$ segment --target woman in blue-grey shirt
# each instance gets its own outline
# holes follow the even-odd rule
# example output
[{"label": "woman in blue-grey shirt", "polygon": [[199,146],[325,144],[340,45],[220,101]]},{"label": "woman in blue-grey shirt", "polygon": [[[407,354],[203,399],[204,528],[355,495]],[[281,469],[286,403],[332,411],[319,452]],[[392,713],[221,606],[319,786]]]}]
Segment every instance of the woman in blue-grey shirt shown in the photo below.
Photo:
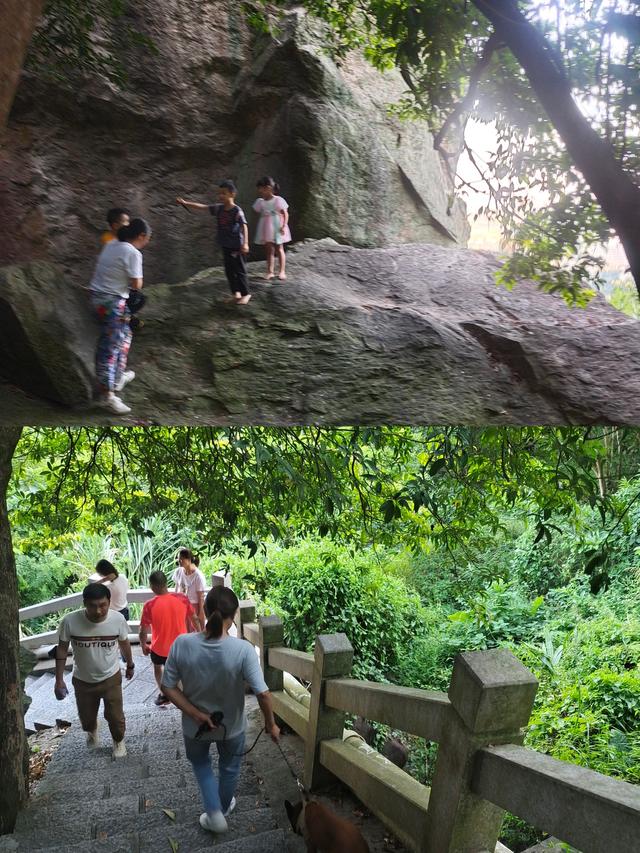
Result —
[{"label": "woman in blue-grey shirt", "polygon": [[[207,621],[205,631],[178,636],[171,647],[162,678],[162,692],[182,711],[183,729],[186,755],[191,764],[202,795],[205,811],[199,818],[203,828],[216,833],[224,832],[228,829],[226,818],[235,808],[235,791],[245,744],[244,685],[246,680],[255,693],[265,720],[265,729],[275,742],[279,739],[280,731],[274,720],[271,698],[252,644],[228,635],[239,605],[238,599],[230,588],[214,587],[207,595],[204,606]],[[219,779],[214,776],[209,756],[211,742],[216,744],[219,757]],[[222,714],[220,725],[215,726],[211,714]],[[182,681],[182,690],[177,686]]]}]

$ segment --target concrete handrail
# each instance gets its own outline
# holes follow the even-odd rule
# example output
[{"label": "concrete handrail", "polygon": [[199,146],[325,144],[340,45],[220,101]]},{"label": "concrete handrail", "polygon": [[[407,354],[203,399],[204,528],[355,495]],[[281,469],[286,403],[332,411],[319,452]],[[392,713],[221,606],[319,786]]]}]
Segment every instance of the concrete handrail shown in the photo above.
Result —
[{"label": "concrete handrail", "polygon": [[312,680],[314,658],[312,654],[290,649],[283,646],[275,646],[269,648],[268,655],[268,662],[270,666],[288,673],[296,677],[308,682]]},{"label": "concrete handrail", "polygon": [[259,646],[259,628],[257,623],[244,623],[242,626],[243,633],[242,634],[243,638],[249,641],[255,646]]},{"label": "concrete handrail", "polygon": [[494,803],[584,851],[606,851],[610,853],[628,853],[640,844],[640,787],[514,744],[482,748],[478,754],[470,788],[479,796]]},{"label": "concrete handrail", "polygon": [[[460,853],[470,849],[485,850],[504,849],[497,841],[505,809],[589,853],[625,853],[635,848],[640,837],[640,788],[521,747],[537,688],[537,680],[508,649],[460,653],[456,658],[447,694],[350,679],[353,651],[345,634],[318,635],[313,655],[284,648],[282,621],[274,616],[256,618],[252,601],[241,603],[241,635],[259,647],[264,674],[273,693],[275,710],[305,740],[305,785],[311,790],[336,777],[343,781],[413,850],[419,853]],[[440,743],[431,790],[421,785],[398,768],[379,770],[370,756],[363,756],[341,741],[345,713],[355,714]],[[288,672],[311,683],[309,710],[290,698],[282,688],[282,672]]]},{"label": "concrete handrail", "polygon": [[[19,621],[24,621],[51,613],[74,607],[78,607],[82,605],[82,593],[78,592],[19,609]],[[153,592],[149,589],[136,589],[127,591],[127,597],[128,603],[141,603],[145,602],[153,597]]]},{"label": "concrete handrail", "polygon": [[359,715],[367,719],[392,726],[396,729],[434,741],[440,741],[451,709],[451,703],[445,693],[351,679],[333,679],[326,684],[325,702],[328,707]]}]

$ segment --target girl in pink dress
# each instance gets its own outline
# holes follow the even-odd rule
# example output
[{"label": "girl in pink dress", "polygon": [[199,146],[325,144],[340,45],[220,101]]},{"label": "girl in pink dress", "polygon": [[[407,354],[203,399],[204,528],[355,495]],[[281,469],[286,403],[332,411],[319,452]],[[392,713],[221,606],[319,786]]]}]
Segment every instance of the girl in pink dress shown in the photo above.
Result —
[{"label": "girl in pink dress", "polygon": [[274,263],[276,251],[279,259],[279,268],[278,279],[282,281],[286,279],[286,265],[284,244],[291,241],[291,236],[288,225],[288,203],[278,194],[280,189],[272,177],[266,176],[257,181],[259,197],[253,204],[253,209],[260,215],[255,239],[255,243],[265,245],[266,253],[267,269],[266,280],[275,278]]}]

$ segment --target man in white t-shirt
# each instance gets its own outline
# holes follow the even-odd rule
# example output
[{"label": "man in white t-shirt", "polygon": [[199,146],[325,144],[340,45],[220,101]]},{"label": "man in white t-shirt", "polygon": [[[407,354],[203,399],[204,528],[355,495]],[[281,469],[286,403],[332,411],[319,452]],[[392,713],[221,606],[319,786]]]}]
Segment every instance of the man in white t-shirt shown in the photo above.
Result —
[{"label": "man in white t-shirt", "polygon": [[87,744],[91,747],[98,746],[98,712],[101,698],[104,703],[104,716],[108,724],[113,740],[113,757],[122,757],[126,755],[124,740],[125,730],[125,720],[123,708],[119,651],[123,654],[126,664],[126,678],[131,679],[134,672],[131,647],[128,638],[128,624],[121,614],[110,609],[110,591],[102,584],[90,583],[83,590],[83,609],[66,615],[59,625],[54,691],[57,698],[62,699],[67,693],[64,677],[64,669],[68,648],[71,642],[74,657],[73,682],[78,713],[83,730],[87,732]]}]

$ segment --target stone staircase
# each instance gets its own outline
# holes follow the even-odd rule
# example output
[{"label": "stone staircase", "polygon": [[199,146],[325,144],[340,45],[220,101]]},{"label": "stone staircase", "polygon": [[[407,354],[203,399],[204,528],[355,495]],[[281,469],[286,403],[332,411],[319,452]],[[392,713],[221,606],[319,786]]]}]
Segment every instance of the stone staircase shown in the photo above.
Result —
[{"label": "stone staircase", "polygon": [[[265,793],[248,763],[244,762],[237,790],[237,807],[229,819],[229,832],[217,837],[201,829],[197,820],[203,808],[190,765],[184,755],[180,713],[172,706],[157,707],[151,702],[157,691],[148,659],[136,656],[136,675],[123,689],[127,730],[127,757],[115,761],[111,754],[111,740],[106,724],[101,720],[101,747],[90,752],[78,723],[73,696],[58,703],[53,694],[53,677],[48,674],[28,681],[26,688],[33,701],[26,716],[29,729],[36,730],[54,725],[57,720],[71,723],[26,809],[20,813],[12,841],[13,850],[49,853],[146,853],[165,851],[196,853],[214,847],[221,853],[281,853],[290,848],[285,830],[279,828]],[[258,730],[252,727],[246,732],[249,746]],[[65,679],[71,690],[70,674]]]}]

